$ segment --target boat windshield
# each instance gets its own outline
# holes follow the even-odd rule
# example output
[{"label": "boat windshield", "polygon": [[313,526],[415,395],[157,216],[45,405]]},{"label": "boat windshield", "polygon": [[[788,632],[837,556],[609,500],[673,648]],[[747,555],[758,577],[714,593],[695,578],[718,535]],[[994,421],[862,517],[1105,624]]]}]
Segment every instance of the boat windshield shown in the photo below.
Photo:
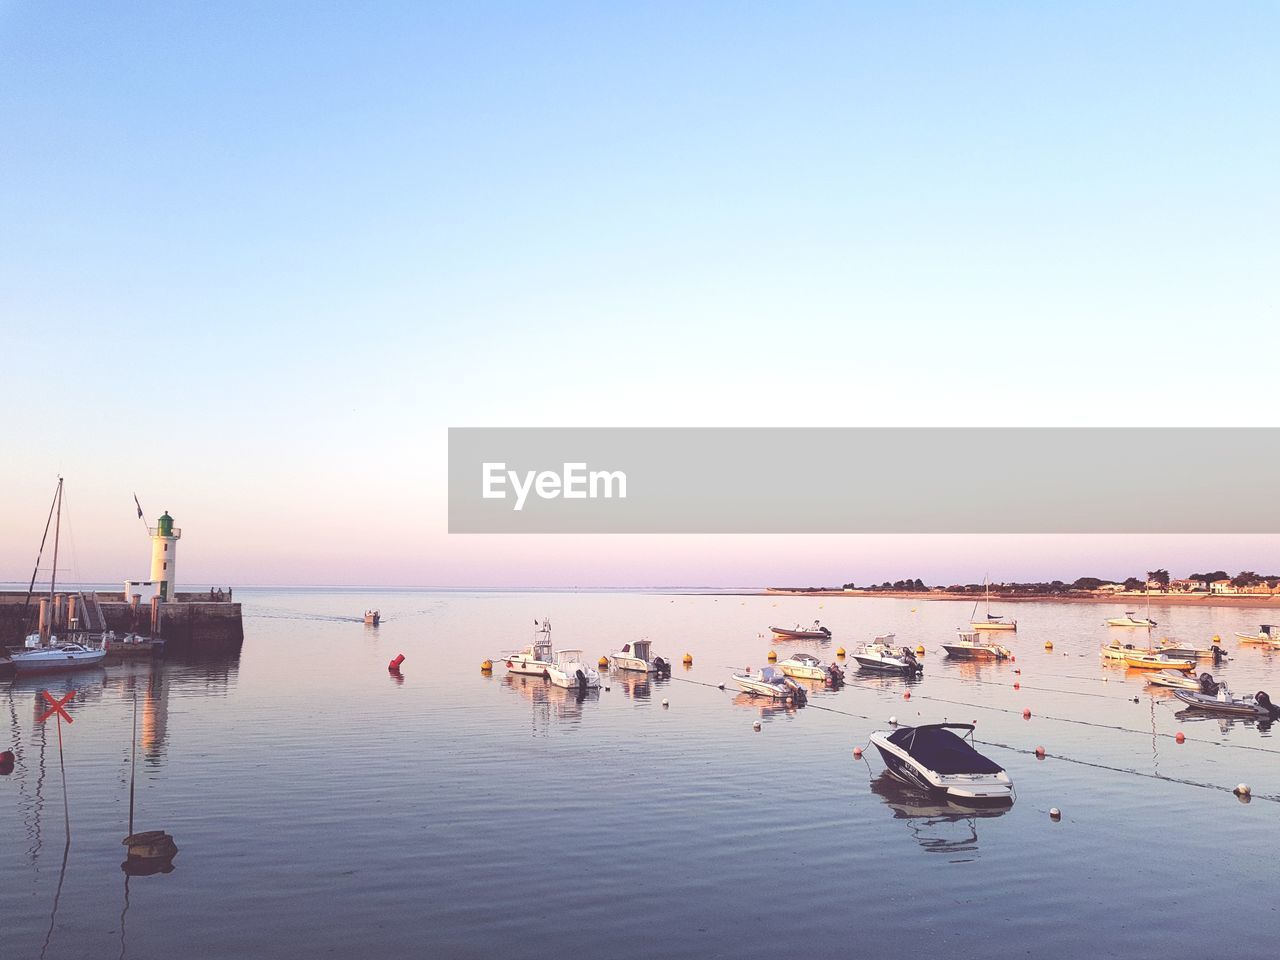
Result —
[{"label": "boat windshield", "polygon": [[770,683],[774,683],[783,681],[785,677],[777,668],[770,666],[765,666],[761,672],[761,679],[765,682]]},{"label": "boat windshield", "polygon": [[888,740],[905,750],[917,761],[940,774],[997,774],[1004,769],[972,748],[967,742],[950,730],[939,727],[906,728],[890,733]]}]

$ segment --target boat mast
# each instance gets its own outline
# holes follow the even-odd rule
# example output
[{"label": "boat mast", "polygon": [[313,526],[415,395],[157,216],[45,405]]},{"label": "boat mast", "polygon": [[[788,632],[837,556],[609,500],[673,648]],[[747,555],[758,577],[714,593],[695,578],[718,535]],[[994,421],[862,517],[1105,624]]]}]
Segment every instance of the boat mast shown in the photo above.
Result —
[{"label": "boat mast", "polygon": [[47,642],[55,615],[54,603],[60,532],[60,522],[63,482],[63,478],[59,476],[56,497],[55,539],[49,590],[49,616],[45,625],[45,629],[41,637],[41,642]]}]

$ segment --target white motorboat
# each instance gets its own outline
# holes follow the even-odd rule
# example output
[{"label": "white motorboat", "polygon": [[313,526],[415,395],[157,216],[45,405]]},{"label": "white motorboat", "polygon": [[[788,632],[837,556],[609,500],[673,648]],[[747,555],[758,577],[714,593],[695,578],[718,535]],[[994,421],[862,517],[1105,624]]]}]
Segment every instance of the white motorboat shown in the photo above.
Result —
[{"label": "white motorboat", "polygon": [[1124,616],[1107,619],[1106,624],[1113,627],[1150,628],[1157,626],[1157,622],[1147,617],[1136,617],[1132,611],[1126,611]]},{"label": "white motorboat", "polygon": [[1280,626],[1268,624],[1262,624],[1256,634],[1235,633],[1236,637],[1243,643],[1272,644],[1280,644]]},{"label": "white motorboat", "polygon": [[651,641],[644,639],[624,644],[619,651],[611,652],[608,656],[610,667],[615,670],[651,673],[661,676],[669,676],[671,672],[671,663],[663,658],[653,655],[651,649]]},{"label": "white motorboat", "polygon": [[844,682],[844,671],[837,665],[823,663],[815,656],[806,652],[794,652],[786,659],[778,662],[776,666],[787,676],[793,678],[823,682],[830,686],[838,686]]},{"label": "white motorboat", "polygon": [[[972,744],[973,724],[939,723],[914,727],[902,726],[891,732],[875,732],[870,739],[894,776],[933,795],[968,804],[983,805],[1011,804],[1014,798],[1012,781],[1004,769],[977,751]],[[953,730],[965,731],[965,737],[958,736]]]},{"label": "white motorboat", "polygon": [[923,673],[923,666],[908,646],[896,647],[894,633],[876,637],[852,655],[862,669],[882,672],[901,673],[908,676]]},{"label": "white motorboat", "polygon": [[1169,656],[1177,658],[1200,659],[1212,659],[1216,662],[1226,659],[1226,653],[1216,642],[1209,647],[1202,648],[1180,643],[1167,637],[1158,642],[1157,649]]},{"label": "white motorboat", "polygon": [[949,657],[957,659],[980,660],[999,660],[1011,658],[1012,654],[1009,649],[993,642],[982,639],[974,632],[959,631],[957,640],[941,644]]},{"label": "white motorboat", "polygon": [[28,638],[28,646],[23,649],[10,651],[10,660],[16,673],[20,675],[67,671],[97,666],[106,658],[106,650],[99,648],[93,648],[77,642],[65,641],[60,642],[53,636],[49,644],[40,644],[38,634]]},{"label": "white motorboat", "polygon": [[547,676],[550,668],[553,664],[553,658],[550,620],[545,618],[540,624],[536,619],[533,624],[538,628],[530,646],[521,651],[506,654],[501,659],[509,672],[528,675]]},{"label": "white motorboat", "polygon": [[585,661],[582,650],[561,650],[556,652],[553,661],[546,671],[547,678],[556,686],[583,690],[600,688],[601,683],[600,676],[597,670]]},{"label": "white motorboat", "polygon": [[773,666],[766,666],[758,672],[732,675],[732,679],[743,691],[750,694],[785,700],[789,698],[798,703],[804,702],[806,695],[803,687],[793,679],[788,677],[779,669]]},{"label": "white motorboat", "polygon": [[1013,619],[996,614],[990,613],[990,585],[984,579],[985,595],[985,608],[984,619],[980,621],[972,618],[976,611],[976,602],[971,619],[970,630],[979,631],[1017,631],[1017,621]]}]

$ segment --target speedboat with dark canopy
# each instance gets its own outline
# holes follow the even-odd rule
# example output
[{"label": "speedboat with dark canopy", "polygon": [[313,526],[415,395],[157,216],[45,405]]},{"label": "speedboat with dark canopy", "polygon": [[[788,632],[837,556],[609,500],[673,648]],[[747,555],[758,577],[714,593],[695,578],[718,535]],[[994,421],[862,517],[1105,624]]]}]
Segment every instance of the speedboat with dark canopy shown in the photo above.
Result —
[{"label": "speedboat with dark canopy", "polygon": [[[977,751],[972,744],[973,724],[939,723],[916,726],[903,726],[891,732],[875,732],[870,739],[884,760],[890,773],[907,783],[938,797],[945,797],[958,803],[980,805],[1012,804],[1014,799],[1012,781],[1004,769]],[[957,735],[956,730],[964,732],[964,736]]]}]

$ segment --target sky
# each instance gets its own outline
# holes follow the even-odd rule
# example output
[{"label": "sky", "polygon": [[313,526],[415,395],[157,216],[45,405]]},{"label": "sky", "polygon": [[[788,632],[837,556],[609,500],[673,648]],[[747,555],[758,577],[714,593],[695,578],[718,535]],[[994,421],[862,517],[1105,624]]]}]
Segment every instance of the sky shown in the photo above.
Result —
[{"label": "sky", "polygon": [[146,575],[150,550],[131,502],[135,491],[150,519],[169,509],[183,529],[179,579],[194,584],[439,584],[505,586],[820,583],[919,577],[935,582],[1126,575],[1146,569],[1280,568],[1276,537],[471,537],[446,534],[446,431],[449,426],[1274,425],[1276,345],[1279,9],[1270,4],[724,3],[0,4],[0,397],[0,581],[29,578],[57,474],[65,475],[77,579],[111,581]]}]

